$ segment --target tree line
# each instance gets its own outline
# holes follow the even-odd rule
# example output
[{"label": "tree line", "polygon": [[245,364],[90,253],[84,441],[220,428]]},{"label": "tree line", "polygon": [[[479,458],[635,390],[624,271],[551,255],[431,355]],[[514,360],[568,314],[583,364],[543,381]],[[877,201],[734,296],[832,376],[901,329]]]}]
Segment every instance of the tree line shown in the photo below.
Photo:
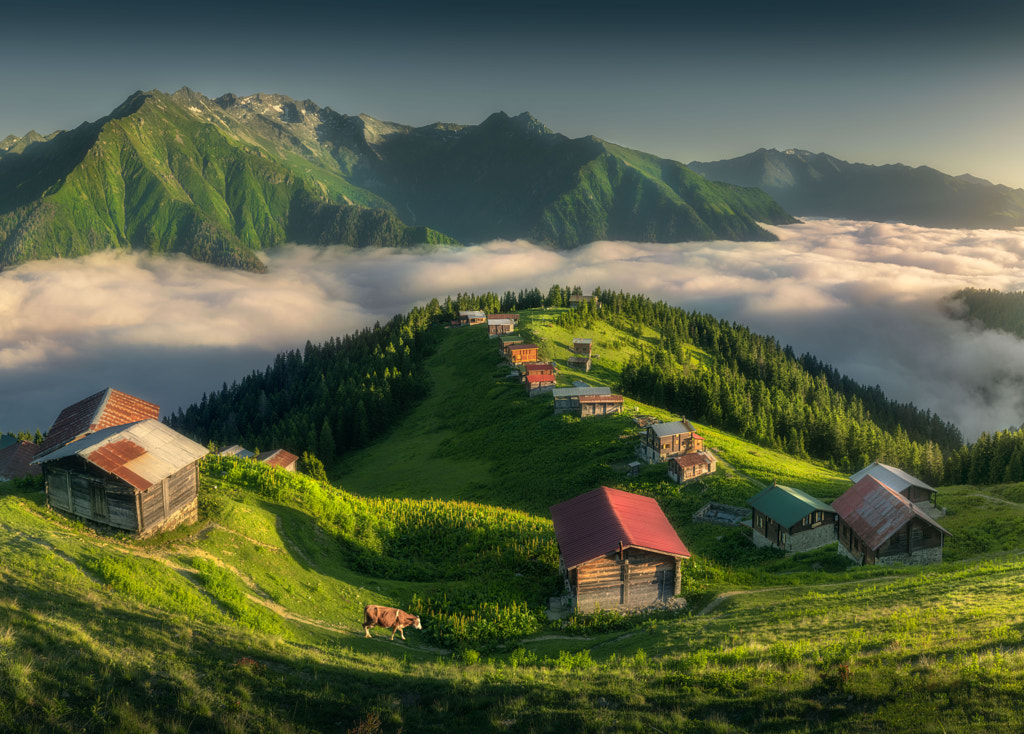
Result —
[{"label": "tree line", "polygon": [[[782,347],[774,338],[758,335],[743,326],[639,296],[617,293],[600,293],[601,308],[580,311],[575,319],[602,319],[639,337],[644,326],[659,335],[635,353],[622,371],[620,388],[626,395],[725,429],[762,446],[780,449],[794,455],[823,459],[842,471],[854,471],[874,460],[894,464],[927,481],[939,481],[943,477],[945,456],[962,446],[962,435],[956,426],[910,404],[892,401],[877,387],[864,387],[808,354],[798,358],[790,347]],[[683,346],[696,346],[708,356],[708,364],[693,361]]]},{"label": "tree line", "polygon": [[[745,327],[636,295],[597,289],[593,300],[561,313],[558,321],[567,328],[583,329],[602,319],[636,339],[637,351],[623,368],[618,389],[631,397],[722,428],[761,445],[827,461],[842,471],[854,471],[873,460],[894,464],[930,482],[939,482],[945,473],[944,459],[964,445],[959,430],[933,413],[887,399],[879,387],[864,387],[809,354],[799,357],[770,337],[755,334]],[[462,309],[492,313],[568,305],[571,295],[583,295],[579,286],[552,285],[546,293],[536,288],[485,294],[457,293],[351,335],[279,354],[272,364],[168,417],[169,425],[204,443],[239,444],[251,449],[285,448],[299,456],[307,452],[329,465],[348,451],[361,448],[387,433],[396,420],[409,413],[430,389],[424,362],[435,349],[439,333],[430,326],[455,321]],[[705,363],[693,360],[687,346],[695,347],[707,357]],[[658,335],[654,340],[640,338],[646,328]]]}]

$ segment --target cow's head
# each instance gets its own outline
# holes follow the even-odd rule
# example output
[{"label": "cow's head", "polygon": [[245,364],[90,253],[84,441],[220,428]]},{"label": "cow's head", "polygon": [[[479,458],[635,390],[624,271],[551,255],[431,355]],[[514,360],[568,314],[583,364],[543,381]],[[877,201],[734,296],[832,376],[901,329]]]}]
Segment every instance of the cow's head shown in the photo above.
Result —
[{"label": "cow's head", "polygon": [[414,629],[420,630],[422,629],[420,617],[415,615],[413,625]]}]

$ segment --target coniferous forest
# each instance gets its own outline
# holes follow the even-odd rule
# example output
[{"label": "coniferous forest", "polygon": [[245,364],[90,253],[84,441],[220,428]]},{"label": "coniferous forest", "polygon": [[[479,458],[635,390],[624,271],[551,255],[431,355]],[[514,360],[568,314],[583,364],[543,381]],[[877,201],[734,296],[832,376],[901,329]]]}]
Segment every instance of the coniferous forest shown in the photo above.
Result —
[{"label": "coniferous forest", "polygon": [[979,324],[985,328],[1000,330],[1024,339],[1024,291],[1004,292],[991,289],[966,288],[956,292],[946,299],[947,312],[954,317]]},{"label": "coniferous forest", "polygon": [[[582,328],[599,318],[628,334],[653,333],[622,370],[620,390],[626,395],[724,429],[760,445],[828,462],[843,471],[854,471],[874,459],[899,466],[931,483],[943,480],[946,458],[962,448],[960,430],[931,412],[889,400],[878,387],[863,387],[811,355],[796,356],[792,349],[739,325],[632,294],[597,290],[600,307],[592,304],[562,314],[564,325]],[[364,447],[385,433],[429,391],[422,363],[433,351],[440,334],[429,326],[452,321],[461,309],[478,309],[493,313],[541,307],[562,307],[582,289],[554,285],[545,294],[538,289],[448,297],[354,334],[278,355],[273,364],[211,394],[167,419],[171,426],[201,441],[222,446],[237,443],[251,449],[285,448],[298,455],[308,452],[329,465],[349,450]],[[692,358],[694,349],[707,356],[703,361]]]}]

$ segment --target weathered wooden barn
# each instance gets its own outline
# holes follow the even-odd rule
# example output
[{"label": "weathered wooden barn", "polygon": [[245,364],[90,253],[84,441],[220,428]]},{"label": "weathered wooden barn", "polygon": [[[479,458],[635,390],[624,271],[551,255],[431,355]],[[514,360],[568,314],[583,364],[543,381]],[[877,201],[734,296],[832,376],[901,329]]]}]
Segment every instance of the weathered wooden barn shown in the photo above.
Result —
[{"label": "weathered wooden barn", "polygon": [[753,509],[751,521],[754,544],[759,547],[774,546],[788,553],[808,551],[836,542],[836,511],[829,505],[797,489],[773,483],[748,501]]},{"label": "weathered wooden barn", "polygon": [[604,386],[596,387],[587,386],[581,387],[557,388],[553,390],[554,408],[554,415],[572,412],[580,415],[580,399],[589,396],[608,396],[612,394],[610,388]]},{"label": "weathered wooden barn", "polygon": [[460,325],[467,326],[486,323],[487,318],[485,312],[481,310],[460,310],[458,321]]},{"label": "weathered wooden barn", "polygon": [[681,421],[654,423],[648,426],[646,432],[637,448],[637,454],[639,458],[649,464],[664,462],[675,456],[691,453],[696,453],[704,450],[704,440],[684,417]]},{"label": "weathered wooden barn", "polygon": [[903,495],[867,474],[831,504],[839,518],[837,532],[840,553],[863,565],[903,564],[914,565],[941,562],[944,537],[950,534],[925,512]]},{"label": "weathered wooden barn", "polygon": [[712,452],[705,450],[700,452],[689,453],[674,457],[668,461],[668,477],[679,484],[716,472],[717,467],[717,460]]},{"label": "weathered wooden barn", "polygon": [[936,510],[934,502],[937,491],[926,483],[900,469],[877,462],[872,463],[849,478],[855,484],[866,476],[872,476],[880,482],[904,496],[913,503],[933,517],[941,516],[942,512]]},{"label": "weathered wooden barn", "polygon": [[488,333],[489,337],[495,337],[510,333],[514,330],[515,324],[514,320],[492,317],[487,318]]},{"label": "weathered wooden barn", "polygon": [[619,413],[623,410],[623,396],[615,394],[608,395],[584,395],[578,397],[579,413],[582,418]]},{"label": "weathered wooden barn", "polygon": [[600,488],[550,507],[561,558],[561,569],[567,581],[573,608],[580,611],[641,609],[670,599],[679,594],[681,563],[691,555],[654,498],[605,487]]},{"label": "weathered wooden barn", "polygon": [[145,537],[197,519],[198,461],[208,453],[206,449],[152,418],[142,421],[99,430],[39,456],[36,461],[43,469],[49,506],[68,514]]}]

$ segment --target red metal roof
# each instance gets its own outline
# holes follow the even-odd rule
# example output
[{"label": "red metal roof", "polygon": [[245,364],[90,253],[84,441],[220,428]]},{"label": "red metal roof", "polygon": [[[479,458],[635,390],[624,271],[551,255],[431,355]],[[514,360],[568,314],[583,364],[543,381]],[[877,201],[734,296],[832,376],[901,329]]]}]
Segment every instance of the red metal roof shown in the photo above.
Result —
[{"label": "red metal roof", "polygon": [[565,566],[570,569],[588,561],[617,552],[621,543],[623,548],[636,547],[678,557],[691,557],[689,552],[656,501],[652,498],[606,487],[602,487],[550,507],[556,536]]},{"label": "red metal roof", "polygon": [[555,383],[556,379],[554,375],[549,373],[545,373],[541,374],[527,374],[525,377],[526,382],[530,384],[544,384]]},{"label": "red metal roof", "polygon": [[856,535],[872,550],[876,549],[915,517],[921,519],[948,536],[947,531],[905,497],[868,474],[834,501],[831,506]]},{"label": "red metal roof", "polygon": [[64,445],[84,435],[110,427],[132,423],[143,420],[159,418],[159,406],[140,399],[112,388],[107,388],[64,409],[50,428],[42,445],[42,451],[49,451]]},{"label": "red metal roof", "polygon": [[536,362],[524,365],[524,369],[529,373],[534,372],[548,373],[553,372],[555,368],[553,364],[549,362],[545,363]]}]

